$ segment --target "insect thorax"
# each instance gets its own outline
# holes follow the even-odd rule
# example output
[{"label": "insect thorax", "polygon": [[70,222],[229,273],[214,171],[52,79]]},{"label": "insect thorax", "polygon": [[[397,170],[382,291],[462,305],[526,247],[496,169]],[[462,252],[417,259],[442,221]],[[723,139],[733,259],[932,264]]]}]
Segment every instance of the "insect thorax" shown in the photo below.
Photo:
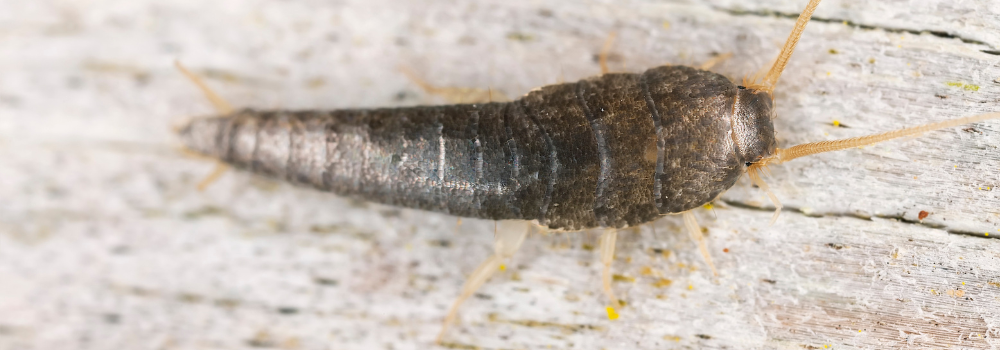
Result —
[{"label": "insect thorax", "polygon": [[737,86],[723,75],[684,66],[666,66],[651,69],[643,73],[654,118],[659,120],[658,141],[660,145],[654,194],[658,211],[662,214],[680,213],[700,206],[716,198],[733,185],[752,163],[774,152],[774,136],[771,121],[771,97],[767,91]]}]

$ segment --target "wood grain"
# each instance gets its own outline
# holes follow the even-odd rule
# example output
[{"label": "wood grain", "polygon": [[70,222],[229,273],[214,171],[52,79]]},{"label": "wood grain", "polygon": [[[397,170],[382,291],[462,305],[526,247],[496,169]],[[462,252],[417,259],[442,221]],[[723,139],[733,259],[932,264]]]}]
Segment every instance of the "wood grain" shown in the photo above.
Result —
[{"label": "wood grain", "polygon": [[[212,108],[171,65],[176,58],[204,76],[232,105],[274,108],[346,108],[442,103],[398,72],[404,66],[435,85],[488,88],[516,97],[535,87],[598,74],[596,56],[609,32],[618,33],[611,57],[611,70],[636,72],[662,63],[696,65],[724,52],[735,55],[713,69],[736,80],[769,64],[806,1],[389,1],[114,1],[78,2],[2,0],[0,26],[0,272],[0,349],[143,348],[426,349],[465,277],[491,252],[492,223],[451,217],[360,203],[231,171],[202,194],[194,186],[214,165],[180,152],[170,127],[189,115],[208,114]],[[787,207],[775,225],[769,227],[770,205],[763,194],[743,180],[710,209],[698,212],[721,276],[713,279],[675,216],[619,235],[615,288],[628,304],[615,322],[606,319],[592,232],[530,237],[512,263],[465,305],[445,348],[467,349],[804,348],[996,348],[1000,343],[1000,231],[1000,123],[993,121],[874,146],[805,158],[774,167],[768,182]],[[824,1],[776,89],[779,145],[856,136],[998,109],[999,85],[1000,6],[991,1]]]}]

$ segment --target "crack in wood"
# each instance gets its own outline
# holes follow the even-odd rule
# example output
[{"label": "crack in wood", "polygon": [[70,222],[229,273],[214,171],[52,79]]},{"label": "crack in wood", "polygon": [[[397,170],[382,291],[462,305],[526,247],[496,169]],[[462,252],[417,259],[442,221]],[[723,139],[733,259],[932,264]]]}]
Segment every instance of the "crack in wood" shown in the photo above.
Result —
[{"label": "crack in wood", "polygon": [[[908,219],[901,215],[885,215],[883,214],[867,216],[855,213],[839,212],[811,212],[807,213],[800,208],[785,205],[782,209],[782,213],[791,212],[807,217],[817,218],[832,217],[837,217],[852,218],[867,221],[872,221],[872,218],[887,219],[897,220],[896,221],[934,229],[939,229],[951,234],[965,235],[982,238],[995,239],[1000,238],[1000,235],[989,236],[977,231],[971,231],[947,229],[945,225],[932,223],[926,223],[919,220]],[[740,202],[720,199],[719,201],[731,207],[756,211],[772,213],[775,208],[760,207]]]},{"label": "crack in wood", "polygon": [[[916,35],[921,35],[925,33],[938,37],[948,39],[957,39],[967,44],[979,45],[988,47],[990,49],[982,49],[978,51],[992,55],[1000,55],[1000,51],[984,41],[969,38],[943,31],[923,29],[924,30],[879,26],[859,23],[855,21],[843,19],[812,16],[810,21],[818,22],[838,24],[864,30],[877,30],[892,33],[906,33]],[[789,13],[771,10],[753,10],[731,9],[713,6],[714,10],[726,13],[735,16],[751,16],[764,17],[785,18],[794,20],[798,18],[799,13]]]}]

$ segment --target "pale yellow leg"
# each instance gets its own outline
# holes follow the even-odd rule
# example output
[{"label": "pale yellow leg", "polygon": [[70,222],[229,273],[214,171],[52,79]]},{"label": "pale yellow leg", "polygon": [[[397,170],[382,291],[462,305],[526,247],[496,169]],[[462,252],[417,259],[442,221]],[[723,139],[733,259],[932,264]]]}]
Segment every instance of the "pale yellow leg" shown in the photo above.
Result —
[{"label": "pale yellow leg", "polygon": [[604,44],[600,52],[598,57],[601,70],[601,74],[605,74],[609,73],[609,69],[607,63],[611,48],[615,38],[616,34],[615,32],[611,32],[606,39]]},{"label": "pale yellow leg", "polygon": [[497,230],[495,234],[494,248],[495,253],[478,267],[470,276],[464,285],[461,294],[453,304],[444,320],[441,330],[435,342],[440,344],[448,328],[454,321],[457,316],[459,306],[476,292],[497,270],[504,269],[504,260],[513,256],[523,242],[530,228],[529,222],[520,220],[506,220],[497,222]]},{"label": "pale yellow leg", "polygon": [[683,212],[683,221],[692,239],[696,242],[700,249],[704,259],[711,269],[713,273],[713,275],[718,276],[717,272],[708,249],[707,244],[702,234],[701,228],[698,223],[694,215],[691,211]]},{"label": "pale yellow leg", "polygon": [[748,173],[752,183],[757,186],[766,193],[766,194],[772,202],[776,209],[768,225],[773,225],[776,221],[783,207],[779,200],[773,192],[771,192],[767,184],[762,180],[762,175],[767,174],[767,168],[759,165],[749,167]]},{"label": "pale yellow leg", "polygon": [[607,309],[609,318],[614,319],[618,317],[614,310],[621,308],[619,300],[614,294],[611,284],[612,278],[611,269],[611,265],[613,261],[615,250],[615,244],[617,236],[617,229],[606,229],[600,237],[599,246],[600,260],[603,265],[602,280],[603,290],[610,301],[610,307]]},{"label": "pale yellow leg", "polygon": [[501,92],[490,89],[467,88],[451,87],[440,87],[432,85],[417,77],[415,73],[401,66],[400,71],[416,84],[422,88],[425,92],[442,97],[450,103],[460,104],[471,103],[506,102],[511,100]]}]

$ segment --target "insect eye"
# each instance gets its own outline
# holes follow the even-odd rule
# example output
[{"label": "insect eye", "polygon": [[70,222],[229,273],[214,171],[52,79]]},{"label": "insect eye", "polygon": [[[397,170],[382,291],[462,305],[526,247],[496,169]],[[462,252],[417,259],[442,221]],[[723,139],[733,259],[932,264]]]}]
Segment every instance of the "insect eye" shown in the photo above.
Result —
[{"label": "insect eye", "polygon": [[746,162],[745,165],[746,166],[748,167],[752,165],[752,162]]},{"label": "insect eye", "polygon": [[744,86],[740,86],[742,85],[736,87],[741,90],[746,89],[746,87]]}]

